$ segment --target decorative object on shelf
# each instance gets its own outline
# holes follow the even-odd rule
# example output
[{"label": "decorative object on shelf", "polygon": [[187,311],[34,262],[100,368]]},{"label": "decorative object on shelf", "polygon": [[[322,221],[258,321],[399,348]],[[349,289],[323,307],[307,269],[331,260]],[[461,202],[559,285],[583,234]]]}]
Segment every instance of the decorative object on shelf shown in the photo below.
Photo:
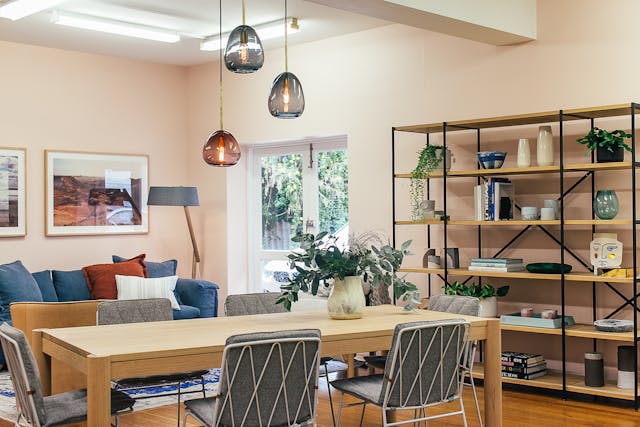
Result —
[{"label": "decorative object on shelf", "polygon": [[548,200],[544,200],[543,205],[545,208],[553,208],[555,212],[555,218],[553,219],[560,219],[560,205],[558,200],[554,199],[546,199]]},{"label": "decorative object on shelf", "polygon": [[196,187],[175,187],[153,186],[149,189],[147,205],[166,206],[183,206],[193,250],[192,267],[192,278],[196,278],[197,265],[200,261],[200,257],[196,239],[189,211],[189,206],[199,206],[199,201]]},{"label": "decorative object on shelf", "polygon": [[479,285],[473,284],[468,285],[456,281],[452,284],[447,284],[443,285],[444,293],[450,295],[458,295],[469,296],[479,298],[480,306],[479,317],[497,317],[497,297],[501,297],[506,296],[509,290],[509,286],[503,286],[496,289],[492,285],[486,284]]},{"label": "decorative object on shelf", "polygon": [[551,130],[551,126],[540,126],[539,128],[537,142],[537,162],[538,166],[552,166],[554,163],[554,153],[553,138]]},{"label": "decorative object on shelf", "polygon": [[508,272],[518,272],[524,270],[522,258],[472,258],[471,262],[468,269],[471,271],[485,271]]},{"label": "decorative object on shelf", "polygon": [[[557,317],[554,319],[543,319],[539,313],[534,313],[532,317],[522,317],[520,313],[512,313],[499,316],[502,324],[522,326],[536,327],[554,329],[562,327],[562,317]],[[576,325],[573,316],[564,316],[564,321],[566,326]]]},{"label": "decorative object on shelf", "polygon": [[427,268],[440,268],[442,267],[441,260],[441,256],[437,256],[433,255],[435,256],[429,256],[427,262]]},{"label": "decorative object on shelf", "polygon": [[526,270],[531,273],[544,274],[560,274],[564,272],[566,274],[572,271],[572,266],[567,264],[553,263],[549,262],[547,263],[543,262],[541,263],[531,263],[526,265]]},{"label": "decorative object on shelf", "polygon": [[0,153],[0,237],[13,237],[26,235],[26,151],[24,148],[15,148],[1,147]]},{"label": "decorative object on shelf", "polygon": [[[353,319],[361,317],[364,304],[364,295],[361,287],[357,297],[352,289],[354,282],[361,283],[361,279],[368,283],[373,287],[383,286],[387,288],[392,287],[396,299],[406,302],[405,310],[412,310],[420,304],[419,293],[416,286],[397,274],[405,255],[409,254],[410,240],[403,243],[400,249],[396,249],[387,243],[383,243],[383,239],[375,233],[366,233],[357,237],[350,236],[348,247],[342,248],[336,244],[337,238],[321,231],[318,235],[308,234],[299,234],[293,237],[292,241],[299,243],[300,247],[288,255],[290,266],[295,272],[281,288],[282,292],[277,301],[290,311],[292,303],[298,300],[298,292],[303,291],[316,295],[320,286],[328,287],[334,282],[334,290],[331,295],[336,292],[335,281],[339,280],[343,281],[334,300],[328,302],[329,317],[337,319]],[[354,300],[344,299],[348,296],[352,296]],[[355,279],[345,281],[351,275]],[[345,284],[350,290],[342,289]]]},{"label": "decorative object on shelf", "polygon": [[555,220],[556,218],[556,212],[554,208],[550,207],[544,207],[540,209],[540,219],[543,220]]},{"label": "decorative object on shelf", "polygon": [[595,127],[590,130],[588,134],[583,137],[575,141],[586,146],[587,148],[586,156],[596,150],[597,158],[597,163],[620,162],[624,161],[624,150],[631,151],[631,147],[623,141],[633,136],[621,130],[615,130],[611,132]]},{"label": "decorative object on shelf", "polygon": [[521,216],[522,220],[526,220],[529,221],[536,220],[539,218],[538,213],[538,208],[534,206],[526,206],[521,208]]},{"label": "decorative object on shelf", "polygon": [[525,138],[520,138],[518,142],[517,161],[517,166],[521,168],[526,167],[530,167],[531,165],[530,149],[529,140]]},{"label": "decorative object on shelf", "polygon": [[287,0],[284,1],[285,13],[284,19],[285,35],[284,43],[285,59],[285,71],[277,76],[274,80],[268,100],[268,108],[271,115],[277,118],[297,118],[303,114],[305,106],[305,102],[303,90],[299,79],[292,73],[288,71],[288,27],[287,23],[288,19]]},{"label": "decorative object on shelf", "polygon": [[540,315],[541,319],[554,319],[558,317],[557,310],[553,309],[545,309],[544,311],[543,309]]},{"label": "decorative object on shelf", "polygon": [[410,179],[410,195],[411,215],[412,221],[420,220],[421,209],[419,204],[425,199],[425,181],[431,172],[442,169],[444,159],[444,166],[448,171],[451,165],[452,158],[450,150],[446,149],[446,154],[443,153],[443,147],[439,145],[426,144],[418,153],[418,163],[412,171]]},{"label": "decorative object on shelf", "polygon": [[243,74],[252,73],[259,70],[264,65],[264,50],[260,38],[254,29],[246,24],[245,0],[242,0],[242,25],[238,26],[230,33],[224,55],[225,67],[230,71]]},{"label": "decorative object on shelf", "polygon": [[502,167],[507,153],[503,151],[483,151],[481,152],[477,152],[477,157],[480,167],[484,169],[496,169]]},{"label": "decorative object on shelf", "polygon": [[628,278],[633,278],[634,276],[634,269],[632,268],[616,268],[606,271],[599,275],[602,277],[607,277]]},{"label": "decorative object on shelf", "polygon": [[443,249],[443,253],[446,253],[445,260],[445,266],[448,268],[460,268],[459,255],[459,248],[447,248],[445,252]]},{"label": "decorative object on shelf", "polygon": [[534,311],[533,307],[525,307],[521,309],[521,314],[520,312],[521,317],[533,317]]},{"label": "decorative object on shelf", "polygon": [[[220,129],[212,133],[209,137],[203,148],[203,160],[208,164],[213,166],[224,167],[233,166],[239,162],[241,155],[240,147],[234,136],[230,133],[224,130],[223,123],[223,76],[222,65],[223,61],[222,52],[220,48],[219,55],[219,113]],[[219,1],[219,35],[221,41],[222,39],[222,0]]]},{"label": "decorative object on shelf", "polygon": [[629,320],[611,319],[599,319],[594,322],[594,326],[598,331],[607,332],[629,332],[633,330],[633,321]]},{"label": "decorative object on shelf", "polygon": [[[423,268],[430,268],[432,267],[428,267],[429,261],[433,259],[436,255],[436,250],[432,248],[427,248],[423,256],[422,263]],[[438,256],[438,260],[439,262],[439,258]]]},{"label": "decorative object on shelf", "polygon": [[619,202],[615,190],[598,190],[595,198],[593,202],[593,209],[596,216],[601,219],[606,220],[614,219],[619,210]]},{"label": "decorative object on shelf", "polygon": [[585,385],[591,387],[601,387],[605,385],[604,370],[604,365],[603,354],[599,352],[588,352],[584,354],[585,374]]},{"label": "decorative object on shelf", "polygon": [[634,371],[635,354],[633,346],[618,346],[618,366],[617,387],[623,389],[634,389],[634,382],[635,378]]},{"label": "decorative object on shelf", "polygon": [[114,154],[45,150],[46,232],[46,236],[83,235],[116,234],[139,234],[148,232],[148,215],[147,202],[148,180],[148,156],[144,155]]},{"label": "decorative object on shelf", "polygon": [[435,200],[422,200],[419,204],[418,208],[419,212],[419,220],[435,219]]},{"label": "decorative object on shelf", "polygon": [[622,242],[618,241],[616,233],[594,233],[593,239],[590,243],[590,261],[594,268],[594,275],[599,275],[602,269],[613,269],[621,266],[623,254],[623,246]]}]

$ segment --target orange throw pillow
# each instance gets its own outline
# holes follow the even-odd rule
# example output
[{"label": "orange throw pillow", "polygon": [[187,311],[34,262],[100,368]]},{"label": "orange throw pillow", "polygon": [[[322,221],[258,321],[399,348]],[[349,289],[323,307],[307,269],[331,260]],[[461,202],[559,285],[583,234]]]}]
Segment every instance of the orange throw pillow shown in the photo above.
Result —
[{"label": "orange throw pillow", "polygon": [[90,293],[91,299],[117,299],[116,275],[147,277],[147,269],[144,263],[145,254],[141,254],[129,260],[123,262],[111,264],[99,264],[88,266],[82,268]]}]

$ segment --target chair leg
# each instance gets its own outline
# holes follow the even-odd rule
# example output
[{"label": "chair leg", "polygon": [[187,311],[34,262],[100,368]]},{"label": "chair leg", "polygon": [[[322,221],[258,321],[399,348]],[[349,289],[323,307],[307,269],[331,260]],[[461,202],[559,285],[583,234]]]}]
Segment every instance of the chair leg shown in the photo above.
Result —
[{"label": "chair leg", "polygon": [[477,416],[478,417],[479,425],[481,427],[483,427],[483,424],[477,394],[475,385],[473,377],[469,374],[469,378],[475,403]]},{"label": "chair leg", "polygon": [[327,386],[328,395],[330,406],[331,411],[332,421],[334,427],[336,426],[336,422],[335,417],[333,405],[332,401],[331,388],[328,375],[328,367],[326,363],[325,366],[325,378]]},{"label": "chair leg", "polygon": [[177,413],[177,427],[180,427],[181,403],[181,382],[178,382],[178,390]]},{"label": "chair leg", "polygon": [[463,419],[463,423],[464,427],[468,427],[464,405],[462,397],[462,394],[460,394],[459,401],[460,399],[460,403]]},{"label": "chair leg", "polygon": [[361,427],[363,422],[366,406],[367,402],[365,401],[364,400],[361,414],[359,426]]},{"label": "chair leg", "polygon": [[340,427],[341,415],[342,408],[343,406],[344,392],[341,392],[341,396],[340,397],[338,413],[336,421],[336,427]]},{"label": "chair leg", "polygon": [[189,415],[190,414],[188,410],[185,410],[184,416],[183,419],[183,427],[187,427],[186,426],[187,419]]},{"label": "chair leg", "polygon": [[203,375],[201,378],[202,392],[203,398],[206,398],[205,379],[205,378]]}]

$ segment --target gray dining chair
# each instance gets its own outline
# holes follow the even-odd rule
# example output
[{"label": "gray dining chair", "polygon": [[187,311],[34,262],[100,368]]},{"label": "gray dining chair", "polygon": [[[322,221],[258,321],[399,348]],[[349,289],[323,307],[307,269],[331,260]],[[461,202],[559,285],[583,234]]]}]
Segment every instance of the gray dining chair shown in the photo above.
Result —
[{"label": "gray dining chair", "polygon": [[[97,325],[110,325],[174,320],[170,299],[158,298],[156,299],[122,300],[105,301],[98,304],[97,313]],[[166,386],[176,386],[178,390],[154,395],[152,397],[177,395],[177,426],[180,426],[181,400],[183,394],[200,393],[206,398],[204,375],[208,374],[209,370],[198,370],[194,371],[160,375],[117,379],[112,381],[115,388],[121,391],[139,391]],[[183,383],[198,381],[202,384],[200,390],[182,392]],[[141,396],[133,399],[145,399],[149,396]]]},{"label": "gray dining chair", "polygon": [[316,329],[296,330],[245,334],[228,337],[222,357],[222,367],[218,395],[210,398],[189,400],[185,402],[186,408],[183,425],[186,426],[187,418],[191,416],[206,427],[219,426],[251,427],[256,426],[288,426],[317,425],[317,397],[318,369],[320,349],[320,331]]},{"label": "gray dining chair", "polygon": [[[467,425],[461,393],[463,379],[466,368],[461,362],[467,359],[470,324],[462,319],[449,319],[440,321],[413,322],[396,325],[385,367],[384,374],[373,375],[336,380],[332,382],[332,386],[342,392],[339,407],[337,420],[339,425],[343,407],[362,405],[361,426],[366,406],[369,403],[379,406],[382,411],[383,426],[416,423],[446,416],[462,415],[464,425]],[[460,403],[460,409],[428,416],[426,412],[427,408],[456,400]],[[400,410],[415,410],[413,419],[390,423],[387,419],[387,411]],[[354,397],[361,402],[344,405],[344,393]]]},{"label": "gray dining chair", "polygon": [[[276,304],[277,299],[281,296],[279,292],[264,292],[259,293],[228,295],[225,301],[224,307],[226,316],[232,316],[258,314],[279,313],[288,311],[280,304]],[[335,413],[333,405],[329,375],[335,373],[348,371],[348,364],[342,361],[329,357],[321,357],[319,371],[319,376],[326,378],[326,382],[332,418],[335,426]]]},{"label": "gray dining chair", "polygon": [[[31,349],[23,332],[5,322],[0,327],[0,342],[5,355],[7,366],[14,389],[18,414],[15,423],[16,427],[25,424],[31,427],[43,427],[68,425],[86,421],[87,417],[87,394],[86,389],[74,390],[49,396],[43,396],[38,367]],[[111,414],[115,416],[113,425],[119,426],[119,415],[126,412],[131,412],[135,401],[121,391],[111,391]]]}]

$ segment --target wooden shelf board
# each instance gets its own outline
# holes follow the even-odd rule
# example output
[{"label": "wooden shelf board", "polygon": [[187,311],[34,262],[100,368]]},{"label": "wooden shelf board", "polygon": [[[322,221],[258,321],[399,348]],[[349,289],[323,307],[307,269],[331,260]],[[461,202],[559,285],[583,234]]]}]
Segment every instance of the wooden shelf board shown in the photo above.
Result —
[{"label": "wooden shelf board", "polygon": [[442,220],[429,219],[431,220],[422,220],[418,221],[406,220],[400,220],[395,222],[396,225],[438,225],[443,224]]},{"label": "wooden shelf board", "polygon": [[434,274],[438,274],[443,275],[444,273],[444,269],[424,268],[417,267],[413,268],[402,268],[399,270],[400,272],[411,273],[415,273]]},{"label": "wooden shelf board", "polygon": [[563,110],[564,115],[569,115],[573,114],[589,118],[616,117],[630,114],[631,110],[631,102],[628,103],[595,107]]},{"label": "wooden shelf board", "polygon": [[[633,342],[633,332],[617,333],[605,332],[597,331],[594,326],[585,324],[577,324],[575,325],[566,327],[566,335],[570,337],[597,339],[613,341]],[[562,331],[561,328],[547,328],[524,326],[517,325],[501,324],[501,330],[552,335],[561,335]]]},{"label": "wooden shelf board", "polygon": [[[560,220],[511,220],[489,221],[467,220],[449,220],[447,225],[466,226],[518,226],[535,225],[560,226]],[[634,222],[630,219],[623,219],[603,220],[597,219],[593,220],[589,219],[565,219],[565,226],[596,225],[605,225],[609,226],[622,225],[630,225]],[[399,220],[394,223],[397,225],[418,225],[422,224],[433,225],[441,225],[444,221],[432,219],[434,220],[427,220],[415,221],[407,220]]]}]

